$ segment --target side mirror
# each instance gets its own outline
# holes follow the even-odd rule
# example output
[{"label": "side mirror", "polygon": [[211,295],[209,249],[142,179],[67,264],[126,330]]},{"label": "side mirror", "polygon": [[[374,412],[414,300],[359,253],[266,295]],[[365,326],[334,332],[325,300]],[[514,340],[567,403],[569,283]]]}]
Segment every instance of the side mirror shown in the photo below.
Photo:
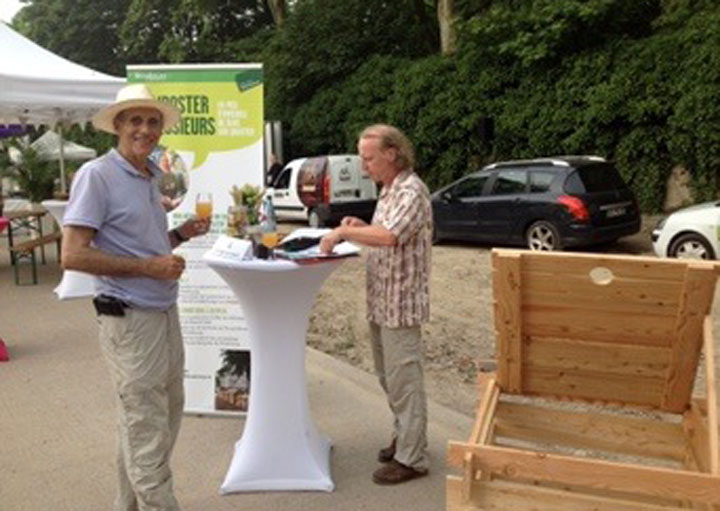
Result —
[{"label": "side mirror", "polygon": [[441,194],[441,198],[446,202],[452,202],[453,200],[453,196],[451,192],[450,191],[446,191]]}]

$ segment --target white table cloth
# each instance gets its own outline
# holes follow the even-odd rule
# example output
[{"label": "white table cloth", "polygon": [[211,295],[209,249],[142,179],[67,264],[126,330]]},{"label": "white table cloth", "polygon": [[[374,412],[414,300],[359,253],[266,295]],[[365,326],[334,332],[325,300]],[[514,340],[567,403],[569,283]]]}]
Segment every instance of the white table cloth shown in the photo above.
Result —
[{"label": "white table cloth", "polygon": [[341,264],[342,260],[330,260],[316,264],[302,265],[286,260],[254,260],[233,261],[218,258],[208,251],[202,259],[226,281],[239,301],[247,322],[251,352],[251,378],[249,407],[242,438],[236,443],[233,458],[221,489],[221,493],[267,490],[309,490],[332,491],[334,487],[330,471],[330,439],[318,431],[310,415],[306,385],[305,358],[306,335],[310,311],[317,293],[326,277]]},{"label": "white table cloth", "polygon": [[[94,296],[95,290],[95,279],[92,275],[82,272],[70,270],[65,270],[62,279],[54,291],[60,300],[67,299],[89,297]],[[67,201],[53,200],[46,200],[41,203],[51,214],[59,225],[62,229],[64,212],[67,205]]]}]

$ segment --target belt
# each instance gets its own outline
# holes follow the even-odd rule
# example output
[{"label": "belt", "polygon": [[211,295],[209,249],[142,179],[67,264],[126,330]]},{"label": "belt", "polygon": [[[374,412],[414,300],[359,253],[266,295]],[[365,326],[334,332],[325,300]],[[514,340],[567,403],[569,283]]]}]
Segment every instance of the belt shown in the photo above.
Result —
[{"label": "belt", "polygon": [[106,295],[99,295],[93,298],[93,303],[97,313],[97,315],[120,316],[125,316],[125,309],[130,307],[129,304],[115,297]]}]

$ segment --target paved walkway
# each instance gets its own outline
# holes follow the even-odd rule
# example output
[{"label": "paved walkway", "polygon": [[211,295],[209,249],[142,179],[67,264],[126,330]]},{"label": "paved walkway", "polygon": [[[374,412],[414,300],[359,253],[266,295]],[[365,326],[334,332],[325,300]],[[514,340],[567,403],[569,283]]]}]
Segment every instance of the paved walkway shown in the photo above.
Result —
[{"label": "paved walkway", "polygon": [[[6,250],[0,249],[0,335],[7,343],[12,361],[0,364],[0,509],[4,511],[110,511],[114,490],[114,411],[110,385],[96,341],[94,315],[89,299],[59,302],[52,292],[61,275],[51,247],[47,266],[40,265],[38,286],[15,286]],[[430,403],[430,450],[433,461],[430,476],[395,487],[380,487],[372,483],[369,476],[378,465],[374,458],[378,448],[388,443],[391,419],[375,377],[319,352],[307,350],[307,366],[311,409],[318,427],[333,439],[332,473],[337,488],[331,493],[307,492],[284,492],[220,495],[218,490],[229,464],[233,448],[243,429],[243,418],[185,416],[173,462],[177,497],[185,511],[382,510],[440,510],[445,508],[444,457],[447,440],[467,438],[472,419],[440,406]]]}]

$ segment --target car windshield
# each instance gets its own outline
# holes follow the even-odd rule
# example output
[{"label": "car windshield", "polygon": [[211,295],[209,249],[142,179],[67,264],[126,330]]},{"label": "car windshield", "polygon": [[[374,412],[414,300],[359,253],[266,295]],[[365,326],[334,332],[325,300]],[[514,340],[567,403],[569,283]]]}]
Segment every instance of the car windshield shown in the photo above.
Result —
[{"label": "car windshield", "polygon": [[571,173],[565,184],[565,188],[568,193],[590,193],[610,191],[627,188],[627,186],[617,170],[612,164],[606,163],[595,164],[584,166]]}]

